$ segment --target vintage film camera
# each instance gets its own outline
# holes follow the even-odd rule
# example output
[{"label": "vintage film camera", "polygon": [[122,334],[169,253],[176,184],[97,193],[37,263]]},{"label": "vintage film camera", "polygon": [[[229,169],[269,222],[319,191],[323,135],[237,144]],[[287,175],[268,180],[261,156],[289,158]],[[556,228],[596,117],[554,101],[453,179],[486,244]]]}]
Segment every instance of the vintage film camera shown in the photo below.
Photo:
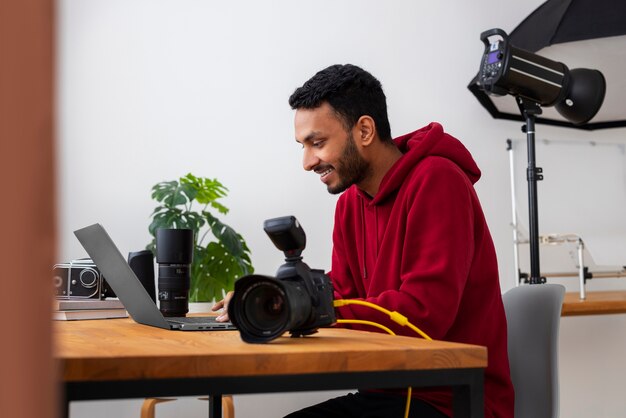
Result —
[{"label": "vintage film camera", "polygon": [[303,336],[315,333],[319,327],[330,326],[336,322],[333,300],[333,288],[329,277],[321,270],[310,269],[302,260],[301,254],[306,244],[306,235],[294,216],[287,216],[264,221],[264,229],[276,247],[285,253],[285,263],[279,268],[275,278],[261,275],[251,275],[245,276],[236,281],[234,295],[228,307],[229,318],[239,330],[242,338],[247,343],[261,343],[270,341],[280,336],[288,330],[293,337]]},{"label": "vintage film camera", "polygon": [[53,280],[56,298],[62,298],[103,299],[116,296],[94,263],[91,259],[78,259],[73,260],[68,263],[61,263],[53,266]]}]

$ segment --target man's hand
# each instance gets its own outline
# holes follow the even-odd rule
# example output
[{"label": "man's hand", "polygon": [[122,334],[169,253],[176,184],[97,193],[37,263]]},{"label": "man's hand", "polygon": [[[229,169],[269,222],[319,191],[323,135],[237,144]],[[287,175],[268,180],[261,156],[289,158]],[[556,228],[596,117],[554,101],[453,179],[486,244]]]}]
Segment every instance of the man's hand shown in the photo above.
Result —
[{"label": "man's hand", "polygon": [[223,300],[219,301],[213,306],[212,311],[216,311],[221,310],[221,313],[216,317],[216,321],[221,322],[229,322],[228,309],[228,305],[233,296],[234,291],[228,292]]}]

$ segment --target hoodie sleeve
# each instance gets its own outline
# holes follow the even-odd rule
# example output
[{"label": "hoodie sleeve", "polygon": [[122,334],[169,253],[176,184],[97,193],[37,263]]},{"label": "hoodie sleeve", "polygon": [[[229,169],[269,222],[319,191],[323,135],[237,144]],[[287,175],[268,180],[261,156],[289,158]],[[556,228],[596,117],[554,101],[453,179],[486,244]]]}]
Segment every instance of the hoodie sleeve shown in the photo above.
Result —
[{"label": "hoodie sleeve", "polygon": [[[333,280],[335,284],[337,297],[350,298],[365,294],[363,299],[404,315],[415,325],[435,339],[443,339],[455,321],[472,264],[475,247],[475,216],[474,205],[478,203],[473,187],[465,172],[446,158],[432,157],[423,160],[407,178],[396,203],[402,205],[400,216],[389,220],[397,223],[392,250],[382,248],[377,260],[383,266],[377,266],[367,292],[358,290],[358,283],[348,261],[352,259],[340,227],[335,238],[335,248],[333,254]],[[415,335],[410,329],[395,324],[387,316],[372,309],[352,305],[338,309],[339,317],[369,320],[384,324],[400,334]]]}]

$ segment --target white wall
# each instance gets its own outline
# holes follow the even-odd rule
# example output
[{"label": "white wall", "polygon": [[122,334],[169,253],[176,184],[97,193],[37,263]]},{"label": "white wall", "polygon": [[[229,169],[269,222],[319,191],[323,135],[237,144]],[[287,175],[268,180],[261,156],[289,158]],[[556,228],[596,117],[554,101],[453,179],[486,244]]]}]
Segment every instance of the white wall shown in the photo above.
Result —
[{"label": "white wall", "polygon": [[[60,255],[64,260],[85,255],[71,231],[94,222],[104,224],[123,252],[142,249],[149,240],[147,228],[154,203],[150,199],[151,185],[187,174],[219,178],[231,191],[225,202],[232,212],[224,219],[248,239],[257,273],[273,274],[283,259],[260,228],[264,219],[289,214],[298,216],[309,236],[305,259],[312,267],[328,269],[335,197],[329,196],[316,176],[301,170],[301,149],[293,140],[293,113],[286,102],[291,92],[317,71],[334,63],[352,63],[364,67],[381,80],[387,96],[393,135],[403,134],[436,120],[467,145],[484,173],[477,186],[498,251],[503,291],[512,286],[511,211],[506,137],[521,137],[520,123],[493,120],[465,87],[477,70],[483,46],[478,37],[481,31],[497,26],[510,31],[543,1],[512,1],[337,1],[228,1],[60,0],[58,10],[58,100]],[[621,389],[626,368],[624,359],[626,315],[563,319],[561,331],[561,411],[567,417],[613,417],[623,415],[626,405]],[[288,396],[292,405],[274,395],[236,397],[238,416],[273,417],[328,395],[319,393]],[[78,403],[72,407],[72,416],[138,416],[138,401]],[[625,137],[624,129],[590,133],[538,126],[541,137],[613,140]],[[178,406],[164,406],[159,416],[206,416],[194,411],[193,402],[180,402]],[[550,207],[573,220],[580,221],[570,208]],[[613,285],[600,282],[590,284],[590,290]],[[576,291],[574,280],[567,287]]]}]

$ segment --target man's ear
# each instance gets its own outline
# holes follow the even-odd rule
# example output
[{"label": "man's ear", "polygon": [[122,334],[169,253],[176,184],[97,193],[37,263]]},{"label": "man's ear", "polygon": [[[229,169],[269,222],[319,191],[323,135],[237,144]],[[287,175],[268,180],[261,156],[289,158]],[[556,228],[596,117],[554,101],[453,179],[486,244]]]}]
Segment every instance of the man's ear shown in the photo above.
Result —
[{"label": "man's ear", "polygon": [[365,115],[360,117],[355,125],[356,131],[354,134],[356,142],[365,147],[369,146],[373,141],[376,135],[376,129],[375,122],[372,117]]}]

